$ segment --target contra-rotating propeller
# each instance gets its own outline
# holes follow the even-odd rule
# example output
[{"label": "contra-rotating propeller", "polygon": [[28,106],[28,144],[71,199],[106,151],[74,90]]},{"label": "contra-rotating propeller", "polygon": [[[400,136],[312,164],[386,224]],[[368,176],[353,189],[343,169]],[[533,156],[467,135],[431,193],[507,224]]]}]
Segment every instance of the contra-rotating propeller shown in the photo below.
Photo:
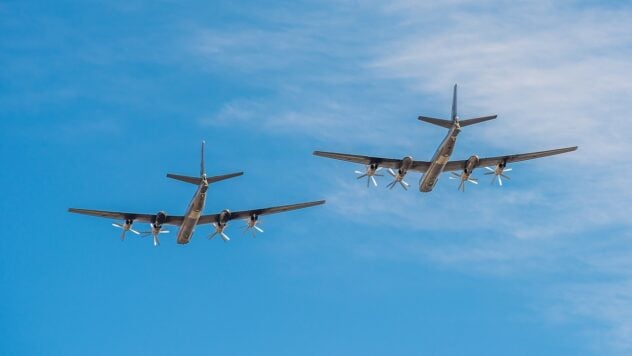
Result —
[{"label": "contra-rotating propeller", "polygon": [[256,231],[261,232],[259,233],[264,233],[264,230],[262,229],[258,226],[261,222],[256,214],[252,214],[249,218],[245,219],[246,225],[244,229],[244,233],[245,233],[249,230],[251,231],[253,238],[256,238]]},{"label": "contra-rotating propeller", "polygon": [[356,170],[355,173],[360,175],[356,179],[360,179],[364,177],[367,177],[367,187],[369,187],[371,180],[373,183],[376,187],[378,186],[377,182],[374,177],[377,176],[383,176],[382,174],[378,174],[376,173],[382,169],[382,167],[378,167],[378,165],[374,163],[371,164],[366,166],[367,168],[365,172],[360,171]]},{"label": "contra-rotating propeller", "polygon": [[171,232],[168,230],[163,230],[161,225],[156,225],[153,223],[149,224],[151,225],[152,231],[147,232],[143,232],[141,233],[142,237],[152,235],[153,240],[153,244],[154,246],[158,246],[160,245],[159,234],[166,234]]},{"label": "contra-rotating propeller", "polygon": [[512,171],[512,168],[505,168],[504,164],[498,164],[495,168],[489,167],[484,167],[490,172],[486,172],[483,174],[488,175],[494,175],[494,176],[491,181],[492,185],[496,179],[496,177],[500,187],[503,185],[501,177],[510,180],[510,177],[504,174],[506,172]]},{"label": "contra-rotating propeller", "polygon": [[407,190],[410,185],[410,184],[405,181],[404,180],[404,175],[399,171],[396,173],[393,169],[389,168],[388,169],[389,174],[394,178],[394,180],[386,186],[390,189],[392,189],[398,183],[402,186],[404,190]]},{"label": "contra-rotating propeller", "polygon": [[228,242],[230,239],[224,232],[226,225],[227,224],[216,223],[212,223],[212,224],[215,228],[215,232],[208,237],[209,240],[213,239],[216,235],[220,235],[224,242]]},{"label": "contra-rotating propeller", "polygon": [[122,230],[121,235],[120,237],[122,241],[125,239],[126,232],[129,231],[137,235],[141,235],[141,233],[136,230],[132,229],[133,220],[132,220],[127,219],[123,224],[113,223],[112,222],[112,226],[119,228]]},{"label": "contra-rotating propeller", "polygon": [[460,180],[460,183],[458,189],[459,190],[463,192],[465,191],[465,183],[467,182],[478,185],[478,182],[476,178],[474,178],[470,177],[470,174],[465,172],[459,174],[455,172],[451,172],[452,176],[449,176],[449,179],[457,180],[456,179]]}]

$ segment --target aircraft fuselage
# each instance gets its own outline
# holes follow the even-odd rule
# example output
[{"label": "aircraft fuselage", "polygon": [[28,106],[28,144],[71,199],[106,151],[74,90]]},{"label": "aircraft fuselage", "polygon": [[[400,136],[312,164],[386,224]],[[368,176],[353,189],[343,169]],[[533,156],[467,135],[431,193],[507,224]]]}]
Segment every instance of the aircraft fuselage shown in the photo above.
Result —
[{"label": "aircraft fuselage", "polygon": [[420,192],[428,192],[432,191],[441,173],[442,173],[452,154],[456,143],[457,137],[461,130],[456,121],[455,124],[450,130],[436,151],[432,159],[429,167],[420,180],[419,188]]},{"label": "aircraft fuselage", "polygon": [[206,199],[206,193],[208,189],[208,184],[205,179],[199,186],[184,216],[184,219],[177,236],[177,244],[187,244],[190,240],[204,208]]}]

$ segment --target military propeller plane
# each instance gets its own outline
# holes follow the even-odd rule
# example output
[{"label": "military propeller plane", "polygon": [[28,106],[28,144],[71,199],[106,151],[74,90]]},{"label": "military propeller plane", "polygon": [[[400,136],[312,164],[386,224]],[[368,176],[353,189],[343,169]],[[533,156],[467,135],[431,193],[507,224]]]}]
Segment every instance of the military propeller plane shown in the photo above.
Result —
[{"label": "military propeller plane", "polygon": [[[160,244],[159,235],[170,232],[163,229],[163,225],[174,225],[180,227],[177,237],[177,244],[185,244],[189,242],[197,225],[212,224],[215,232],[209,236],[209,240],[218,235],[227,243],[230,239],[224,231],[229,221],[239,219],[246,220],[245,231],[250,230],[255,237],[255,231],[264,232],[258,225],[260,216],[305,208],[326,203],[324,200],[265,208],[232,212],[226,209],[219,213],[208,215],[202,215],[206,200],[206,194],[210,184],[242,175],[243,172],[207,177],[204,165],[204,140],[201,150],[200,177],[194,177],[167,173],[167,177],[199,186],[184,216],[167,215],[164,211],[153,214],[146,214],[106,211],[70,208],[68,212],[107,218],[123,220],[123,224],[111,223],[116,227],[122,229],[121,240],[125,240],[125,234],[128,230],[137,235],[152,235],[154,247]],[[150,223],[151,232],[140,232],[132,228],[134,222]]]},{"label": "military propeller plane", "polygon": [[429,192],[433,190],[441,173],[446,172],[451,172],[451,178],[460,180],[459,190],[464,191],[466,183],[478,184],[478,180],[470,176],[476,167],[483,167],[487,169],[486,175],[493,175],[492,184],[496,179],[502,187],[502,178],[510,179],[505,173],[512,170],[507,164],[575,151],[577,146],[556,149],[529,153],[483,158],[474,155],[465,160],[449,161],[456,143],[457,137],[463,127],[495,119],[497,115],[486,116],[464,120],[460,120],[457,114],[457,87],[455,83],[453,93],[451,120],[440,119],[424,116],[419,116],[419,120],[449,129],[448,133],[438,148],[430,161],[414,161],[412,157],[408,156],[401,159],[395,159],[319,151],[315,151],[313,155],[367,165],[365,171],[354,171],[359,175],[356,179],[367,178],[367,187],[372,183],[377,186],[376,176],[383,176],[378,172],[385,167],[394,180],[386,186],[391,189],[399,183],[406,191],[410,185],[404,179],[408,171],[413,171],[423,173],[419,185],[420,192]]}]

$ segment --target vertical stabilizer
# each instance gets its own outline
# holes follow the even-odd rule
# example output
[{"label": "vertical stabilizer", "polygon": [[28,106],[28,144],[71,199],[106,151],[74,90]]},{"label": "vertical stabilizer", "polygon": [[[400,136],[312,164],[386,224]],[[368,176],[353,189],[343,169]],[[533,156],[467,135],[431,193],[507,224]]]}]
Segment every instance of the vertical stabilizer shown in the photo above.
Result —
[{"label": "vertical stabilizer", "polygon": [[201,147],[201,153],[200,172],[200,177],[204,177],[206,176],[205,169],[204,154],[205,142],[206,141],[202,140]]},{"label": "vertical stabilizer", "polygon": [[453,94],[452,111],[451,115],[451,119],[454,123],[454,121],[458,121],[457,114],[457,84],[454,85]]}]

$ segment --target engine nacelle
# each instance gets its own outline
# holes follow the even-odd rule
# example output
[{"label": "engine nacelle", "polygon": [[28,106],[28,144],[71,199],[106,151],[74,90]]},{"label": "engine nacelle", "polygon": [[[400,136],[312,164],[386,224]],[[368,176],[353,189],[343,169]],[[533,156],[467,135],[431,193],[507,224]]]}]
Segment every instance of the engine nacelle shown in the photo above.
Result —
[{"label": "engine nacelle", "polygon": [[468,175],[471,174],[475,167],[476,168],[478,165],[479,161],[479,157],[475,155],[473,155],[467,160],[464,169],[464,173]]},{"label": "engine nacelle", "polygon": [[166,212],[162,211],[161,211],[157,213],[152,224],[154,227],[159,228],[165,223],[167,219],[167,215]]},{"label": "engine nacelle", "polygon": [[402,161],[401,166],[398,171],[399,177],[402,178],[407,174],[407,172],[411,167],[413,163],[413,159],[411,156],[407,156],[402,159]]},{"label": "engine nacelle", "polygon": [[222,225],[226,225],[226,223],[230,220],[231,214],[230,210],[226,209],[222,211],[219,216],[219,224]]}]

